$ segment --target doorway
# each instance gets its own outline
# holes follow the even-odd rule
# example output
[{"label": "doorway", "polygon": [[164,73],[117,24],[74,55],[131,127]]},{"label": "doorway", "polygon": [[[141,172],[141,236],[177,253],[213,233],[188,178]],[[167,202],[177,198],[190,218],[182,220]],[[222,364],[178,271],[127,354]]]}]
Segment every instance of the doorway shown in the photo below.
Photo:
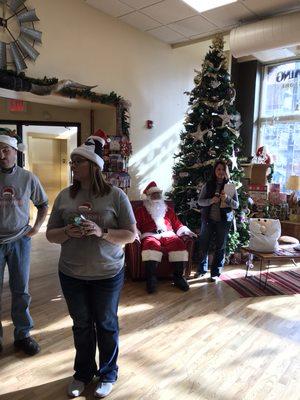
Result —
[{"label": "doorway", "polygon": [[[0,121],[0,127],[4,127],[17,131],[18,136],[20,136],[25,147],[24,153],[18,153],[18,165],[34,173],[39,179],[47,194],[49,201],[49,213],[50,213],[55,199],[58,193],[64,188],[70,185],[71,181],[71,174],[68,162],[70,157],[70,153],[77,147],[80,142],[80,124],[56,123],[46,124],[42,122],[8,121]],[[30,219],[34,221],[37,211],[31,203],[30,212]]]},{"label": "doorway", "polygon": [[[58,193],[64,188],[70,185],[71,181],[71,175],[68,163],[72,150],[77,147],[77,127],[71,126],[67,127],[63,126],[27,125],[23,125],[22,130],[23,142],[27,148],[24,152],[24,166],[38,177],[43,187],[47,194],[49,201],[49,213],[50,213],[55,199]],[[34,218],[36,211],[35,207],[31,206],[31,217]]]},{"label": "doorway", "polygon": [[41,182],[43,187],[47,194],[49,202],[49,208],[51,209],[57,195],[64,187],[68,186],[69,182],[67,163],[67,139],[59,139],[48,137],[42,137],[38,134],[29,133],[28,138],[28,156],[27,158],[29,167],[28,169],[37,176]]}]

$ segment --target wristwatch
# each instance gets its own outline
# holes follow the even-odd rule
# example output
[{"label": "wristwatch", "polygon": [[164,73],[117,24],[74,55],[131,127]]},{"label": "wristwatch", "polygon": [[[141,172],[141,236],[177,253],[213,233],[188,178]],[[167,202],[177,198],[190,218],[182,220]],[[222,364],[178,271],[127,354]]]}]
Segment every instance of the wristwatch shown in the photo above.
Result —
[{"label": "wristwatch", "polygon": [[103,238],[105,234],[106,236],[108,233],[108,228],[101,228],[102,232],[101,236],[99,237],[102,238]]}]

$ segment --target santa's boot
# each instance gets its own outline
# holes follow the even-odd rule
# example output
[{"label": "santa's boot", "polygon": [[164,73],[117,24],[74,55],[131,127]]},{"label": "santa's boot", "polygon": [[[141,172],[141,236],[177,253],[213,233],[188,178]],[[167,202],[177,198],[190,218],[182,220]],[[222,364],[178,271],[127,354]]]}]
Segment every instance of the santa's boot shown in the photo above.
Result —
[{"label": "santa's boot", "polygon": [[156,292],[157,280],[155,273],[156,275],[156,269],[158,265],[158,262],[156,261],[145,261],[145,265],[146,279],[146,289],[149,294]]},{"label": "santa's boot", "polygon": [[184,262],[174,262],[172,263],[173,269],[173,277],[174,285],[183,291],[188,291],[189,289],[189,285],[184,276],[183,277],[184,267]]}]

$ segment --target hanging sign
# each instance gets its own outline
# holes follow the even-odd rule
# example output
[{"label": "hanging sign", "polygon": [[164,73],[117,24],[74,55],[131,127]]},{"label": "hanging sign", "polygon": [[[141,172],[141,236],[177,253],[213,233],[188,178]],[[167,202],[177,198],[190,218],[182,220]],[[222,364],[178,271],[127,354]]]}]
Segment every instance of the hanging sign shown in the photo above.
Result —
[{"label": "hanging sign", "polygon": [[22,112],[26,111],[26,109],[25,102],[22,100],[13,99],[9,99],[9,111],[12,112]]}]

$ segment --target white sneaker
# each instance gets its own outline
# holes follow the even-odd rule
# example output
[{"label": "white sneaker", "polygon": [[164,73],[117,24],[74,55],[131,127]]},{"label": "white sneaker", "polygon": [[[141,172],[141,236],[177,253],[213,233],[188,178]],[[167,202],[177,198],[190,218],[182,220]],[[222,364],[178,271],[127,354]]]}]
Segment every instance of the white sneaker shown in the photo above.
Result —
[{"label": "white sneaker", "polygon": [[99,382],[94,393],[95,397],[102,398],[103,398],[109,395],[113,388],[113,383],[109,382]]},{"label": "white sneaker", "polygon": [[68,387],[68,395],[72,397],[78,397],[81,395],[85,388],[85,383],[81,381],[74,379],[70,382],[70,383]]},{"label": "white sneaker", "polygon": [[218,276],[214,276],[210,278],[210,282],[212,282],[217,283],[221,281],[221,278]]}]

